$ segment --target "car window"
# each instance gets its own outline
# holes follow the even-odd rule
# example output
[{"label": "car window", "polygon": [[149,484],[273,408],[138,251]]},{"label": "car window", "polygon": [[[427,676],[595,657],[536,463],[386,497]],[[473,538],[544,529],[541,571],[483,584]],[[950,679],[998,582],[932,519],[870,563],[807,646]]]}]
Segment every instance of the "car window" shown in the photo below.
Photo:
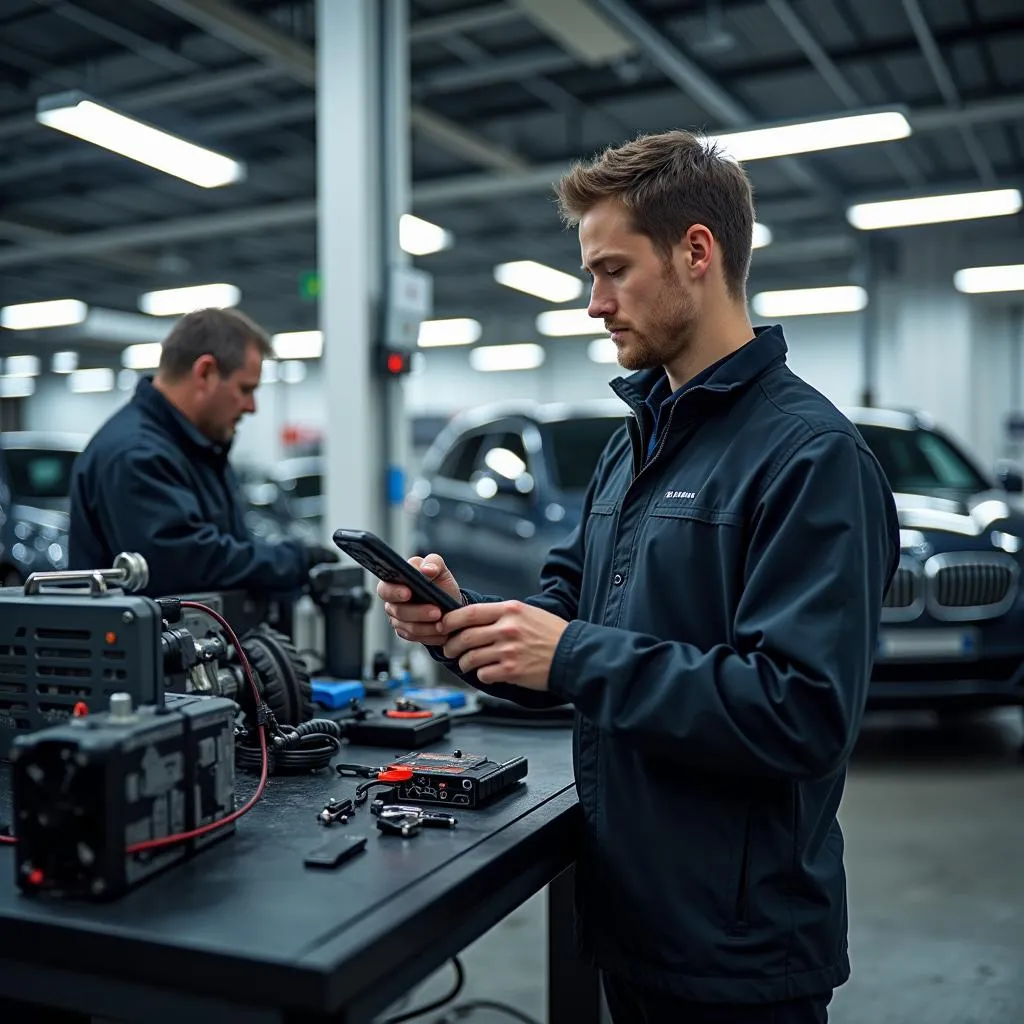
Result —
[{"label": "car window", "polygon": [[71,470],[78,453],[73,451],[61,451],[22,449],[7,449],[5,453],[10,479],[11,492],[20,500],[66,498],[70,493]]},{"label": "car window", "polygon": [[482,497],[491,497],[498,492],[527,494],[532,491],[534,484],[530,461],[521,432],[505,431],[488,436],[481,448],[472,480]]},{"label": "car window", "polygon": [[893,491],[905,493],[953,490],[974,492],[987,489],[990,485],[970,462],[948,441],[940,435],[924,429],[902,430],[876,425],[859,425],[859,430],[880,463]]},{"label": "car window", "polygon": [[321,474],[310,474],[295,477],[288,488],[289,495],[297,499],[301,499],[320,496],[322,492],[322,479]]},{"label": "car window", "polygon": [[545,444],[549,457],[549,469],[556,484],[566,491],[583,491],[588,486],[601,454],[612,436],[623,424],[623,419],[615,416],[583,417],[548,423],[545,428],[546,439]]},{"label": "car window", "polygon": [[477,458],[485,435],[477,434],[459,440],[450,450],[442,461],[438,471],[438,477],[469,483],[477,463]]}]

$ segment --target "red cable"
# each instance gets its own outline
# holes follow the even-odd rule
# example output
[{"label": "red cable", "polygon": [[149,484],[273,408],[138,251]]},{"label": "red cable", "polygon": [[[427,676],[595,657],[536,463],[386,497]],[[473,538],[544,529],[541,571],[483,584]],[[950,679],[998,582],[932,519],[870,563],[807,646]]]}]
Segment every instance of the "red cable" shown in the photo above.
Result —
[{"label": "red cable", "polygon": [[[169,845],[206,834],[233,822],[252,809],[263,793],[268,779],[269,767],[265,724],[259,724],[259,731],[262,760],[260,781],[256,791],[244,806],[219,820],[189,831],[133,844],[126,848],[126,854],[132,854]],[[246,679],[252,689],[257,708],[263,702],[246,655],[232,627],[217,611],[199,602],[183,600],[180,607],[196,609],[210,616],[223,628],[239,656]],[[16,837],[0,837],[0,842],[11,844],[17,843]]]}]

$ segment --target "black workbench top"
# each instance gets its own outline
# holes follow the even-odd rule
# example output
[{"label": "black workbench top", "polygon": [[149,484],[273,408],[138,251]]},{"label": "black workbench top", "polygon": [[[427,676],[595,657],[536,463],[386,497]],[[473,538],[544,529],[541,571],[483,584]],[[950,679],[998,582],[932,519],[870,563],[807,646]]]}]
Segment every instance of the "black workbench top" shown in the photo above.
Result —
[{"label": "black workbench top", "polygon": [[[21,895],[14,884],[13,849],[0,845],[0,958],[15,963],[61,966],[73,959],[75,971],[183,988],[196,994],[238,989],[256,1004],[265,1001],[323,1012],[362,998],[386,969],[391,989],[398,982],[395,965],[421,955],[433,942],[438,963],[458,949],[468,907],[486,914],[489,901],[496,921],[571,862],[576,816],[569,729],[483,726],[464,720],[430,750],[482,753],[498,762],[521,754],[529,758],[528,777],[512,791],[482,810],[459,810],[456,830],[427,829],[408,839],[381,835],[366,803],[349,824],[324,828],[315,820],[328,796],[351,797],[359,779],[341,778],[332,770],[305,776],[272,776],[261,802],[238,822],[236,834],[108,904],[46,902]],[[343,830],[368,836],[367,851],[333,872],[305,869],[302,856],[328,834]],[[346,745],[339,759],[377,765],[397,752]],[[0,819],[10,821],[7,766],[0,775]],[[239,775],[239,804],[256,788],[253,776]]]}]

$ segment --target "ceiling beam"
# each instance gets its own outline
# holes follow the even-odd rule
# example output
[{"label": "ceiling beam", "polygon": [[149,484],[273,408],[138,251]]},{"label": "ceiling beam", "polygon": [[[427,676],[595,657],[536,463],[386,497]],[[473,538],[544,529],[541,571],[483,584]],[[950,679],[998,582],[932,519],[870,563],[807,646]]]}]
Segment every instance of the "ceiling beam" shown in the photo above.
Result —
[{"label": "ceiling beam", "polygon": [[446,38],[451,35],[499,27],[513,21],[521,20],[522,16],[520,12],[504,3],[497,3],[476,8],[450,14],[419,19],[412,22],[408,31],[409,43],[417,43]]},{"label": "ceiling beam", "polygon": [[[590,0],[590,5],[603,12],[624,35],[633,39],[655,65],[683,92],[711,114],[724,128],[739,129],[751,126],[757,119],[753,112],[737,99],[673,44],[631,6],[622,0]],[[833,186],[804,162],[793,157],[780,160],[780,165],[795,183],[824,195],[838,207],[842,201]]]},{"label": "ceiling beam", "polygon": [[[865,101],[821,45],[788,0],[766,0],[767,7],[772,11],[814,68],[845,107],[849,109],[866,106]],[[906,150],[898,147],[884,147],[884,153],[908,185],[920,185],[926,177]]]},{"label": "ceiling beam", "polygon": [[[903,0],[903,7],[917,39],[921,50],[947,107],[955,110],[963,104],[951,73],[943,57],[925,16],[917,0]],[[982,183],[988,186],[995,181],[996,175],[992,164],[969,124],[959,124],[958,129],[969,156]]]},{"label": "ceiling beam", "polygon": [[[155,4],[190,21],[216,37],[279,69],[310,88],[316,88],[316,58],[313,50],[258,18],[222,0],[150,0]],[[471,163],[500,170],[516,170],[526,166],[522,160],[483,136],[473,132],[440,115],[421,107],[411,110],[411,125],[454,155]]]}]

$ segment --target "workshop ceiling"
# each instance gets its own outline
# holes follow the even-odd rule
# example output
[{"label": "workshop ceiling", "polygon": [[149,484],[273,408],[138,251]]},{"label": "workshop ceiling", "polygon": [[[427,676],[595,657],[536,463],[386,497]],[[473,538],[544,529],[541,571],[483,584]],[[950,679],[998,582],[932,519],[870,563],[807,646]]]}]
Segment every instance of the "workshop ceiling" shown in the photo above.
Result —
[{"label": "workshop ceiling", "polygon": [[[906,110],[914,135],[902,141],[749,164],[761,220],[773,230],[775,242],[755,255],[753,280],[784,284],[849,279],[858,242],[843,215],[850,200],[1021,184],[1024,163],[1024,2],[1011,0],[410,0],[413,211],[455,234],[451,249],[415,260],[434,275],[437,315],[537,312],[544,303],[495,284],[490,268],[504,260],[532,258],[572,272],[579,270],[575,237],[558,225],[549,182],[570,161],[642,132],[689,126],[715,131],[899,105]],[[315,4],[310,0],[0,0],[0,304],[71,296],[108,309],[135,311],[141,291],[226,279],[242,288],[242,308],[275,331],[315,327],[316,305],[300,296],[300,277],[315,267]],[[220,188],[199,188],[40,125],[34,116],[38,98],[76,88],[169,131],[246,161],[246,180]],[[987,222],[983,232],[1020,237],[1021,216]]]}]

